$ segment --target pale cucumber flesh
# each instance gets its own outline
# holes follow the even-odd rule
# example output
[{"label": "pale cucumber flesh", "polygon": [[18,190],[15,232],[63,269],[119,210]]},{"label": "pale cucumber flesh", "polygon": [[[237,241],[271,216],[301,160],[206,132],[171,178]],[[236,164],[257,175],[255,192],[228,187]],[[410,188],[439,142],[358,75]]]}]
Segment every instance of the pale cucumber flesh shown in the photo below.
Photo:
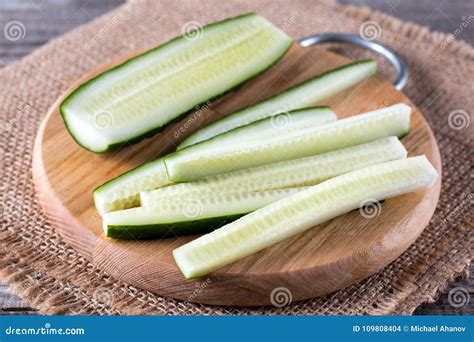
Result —
[{"label": "pale cucumber flesh", "polygon": [[263,144],[259,141],[252,141],[244,142],[236,146],[224,146],[212,153],[196,150],[192,146],[165,157],[165,163],[169,178],[176,182],[191,181],[202,178],[215,175],[277,162],[305,157],[365,143],[390,136],[405,136],[409,130],[411,108],[404,104],[398,104],[385,108],[329,123],[322,126],[289,133],[283,136],[278,136],[265,140]]},{"label": "pale cucumber flesh", "polygon": [[397,137],[388,137],[371,142],[314,156],[265,165],[210,177],[193,182],[177,184],[154,190],[140,193],[141,206],[152,207],[161,202],[179,199],[185,200],[190,196],[198,196],[205,193],[211,194],[248,192],[314,185],[333,177],[368,166],[392,160],[405,158],[408,153]]},{"label": "pale cucumber flesh", "polygon": [[372,60],[367,60],[350,64],[324,73],[309,79],[275,96],[233,113],[206,126],[194,133],[186,139],[179,145],[178,150],[211,138],[240,126],[280,113],[314,105],[317,102],[331,96],[364,80],[375,74],[377,66],[376,62]]},{"label": "pale cucumber flesh", "polygon": [[103,227],[106,236],[118,239],[151,239],[184,235],[200,234],[210,231],[243,215],[303,190],[305,188],[289,188],[274,190],[248,193],[230,194],[212,194],[206,193],[189,196],[185,199],[181,198],[160,201],[156,201],[152,207],[141,207],[112,212],[104,215],[103,220]]},{"label": "pale cucumber flesh", "polygon": [[[103,184],[94,191],[94,197],[95,205],[100,214],[140,206],[139,192],[160,188],[172,184],[167,175],[163,159],[156,159]],[[247,141],[270,138],[276,135],[286,134],[293,131],[309,127],[315,127],[337,119],[336,115],[326,107],[313,107],[294,111],[247,125],[225,133],[194,146],[194,149],[210,151],[214,148],[219,148],[223,145],[236,144]]]},{"label": "pale cucumber flesh", "polygon": [[103,184],[94,190],[93,195],[96,208],[101,215],[110,212],[135,207],[140,205],[140,198],[139,193],[142,191],[147,191],[172,184],[168,177],[163,159],[156,159],[132,170],[122,175]]},{"label": "pale cucumber flesh", "polygon": [[174,250],[173,255],[178,266],[187,279],[203,276],[217,269],[333,218],[348,212],[366,204],[367,200],[382,200],[420,189],[431,187],[437,178],[437,172],[425,156],[415,157],[388,162],[364,168],[333,178],[255,211],[221,228],[188,243]]},{"label": "pale cucumber flesh", "polygon": [[80,86],[63,101],[60,108],[66,126],[73,137],[80,145],[91,151],[100,153],[121,145],[125,142],[133,142],[153,133],[199,104],[203,103],[225,92],[260,73],[269,67],[282,57],[293,42],[287,35],[264,18],[255,14],[248,14],[209,25],[201,29],[197,40],[185,35],[131,59],[105,72]]},{"label": "pale cucumber flesh", "polygon": [[312,107],[286,112],[256,121],[236,128],[213,137],[205,141],[203,141],[192,146],[193,151],[210,151],[213,149],[220,149],[224,146],[237,146],[240,144],[251,141],[264,143],[266,139],[268,139],[311,127],[317,127],[330,122],[338,120],[336,114],[327,107]]}]

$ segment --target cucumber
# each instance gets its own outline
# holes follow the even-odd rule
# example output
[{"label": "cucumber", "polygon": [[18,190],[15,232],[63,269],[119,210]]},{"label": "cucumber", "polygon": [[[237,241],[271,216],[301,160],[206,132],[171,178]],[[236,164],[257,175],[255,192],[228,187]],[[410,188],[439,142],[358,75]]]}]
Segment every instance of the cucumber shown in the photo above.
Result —
[{"label": "cucumber", "polygon": [[193,151],[201,150],[208,151],[215,148],[219,149],[223,146],[236,146],[242,142],[257,141],[264,143],[266,139],[296,131],[310,127],[317,127],[329,122],[338,120],[336,114],[326,106],[310,107],[282,113],[255,121],[246,125],[240,126],[211,138],[203,142],[193,145]]},{"label": "cucumber", "polygon": [[314,186],[255,211],[221,228],[188,243],[174,250],[173,255],[179,268],[187,279],[203,276],[217,269],[333,218],[348,212],[361,206],[369,199],[382,200],[423,188],[432,187],[437,177],[437,172],[424,155],[423,156],[392,161],[364,168],[336,177]]},{"label": "cucumber", "polygon": [[[135,207],[140,205],[139,192],[160,188],[172,184],[167,175],[163,159],[157,159],[145,164],[126,173],[102,185],[94,190],[94,199],[96,208],[101,215],[108,212]],[[236,144],[242,141],[248,141],[269,138],[278,134],[282,134],[308,127],[314,127],[337,119],[334,113],[327,107],[316,107],[297,110],[261,120],[235,129],[212,138],[201,149],[209,151],[213,148],[219,148],[224,144]],[[198,145],[195,145],[196,150]]]},{"label": "cucumber", "polygon": [[319,127],[308,128],[300,131],[290,132],[283,136],[277,136],[265,140],[263,144],[259,141],[250,141],[231,146],[223,146],[218,150],[214,150],[210,153],[204,149],[206,142],[178,151],[166,157],[165,162],[169,178],[175,182],[190,181],[214,175],[281,161],[305,157],[335,150],[368,142],[390,136],[405,136],[409,130],[411,108],[404,104],[398,104],[385,108],[329,123]]},{"label": "cucumber", "polygon": [[248,192],[314,185],[333,177],[368,166],[392,160],[406,158],[407,151],[396,137],[390,137],[377,140],[372,142],[325,153],[319,155],[276,163],[214,176],[193,182],[177,184],[154,190],[140,193],[141,206],[152,207],[161,201],[170,201],[180,198],[184,200],[188,197],[208,193],[212,194]]},{"label": "cucumber", "polygon": [[155,206],[146,208],[142,207],[117,211],[105,214],[103,218],[103,227],[106,236],[117,239],[150,239],[207,233],[245,214],[300,191],[305,188],[291,188],[285,189],[250,193],[217,195],[205,194],[189,197],[183,200],[159,201],[155,202]]},{"label": "cucumber", "polygon": [[135,207],[140,205],[140,191],[145,191],[165,186],[172,184],[168,177],[163,159],[160,158],[144,164],[121,175],[101,185],[94,190],[93,195],[96,208],[101,215],[110,212]]},{"label": "cucumber", "polygon": [[375,74],[377,67],[377,63],[372,60],[365,60],[343,66],[329,71],[309,79],[279,94],[241,110],[237,111],[202,128],[191,135],[180,144],[177,149],[179,150],[202,141],[204,141],[222,133],[272,115],[313,105],[320,100],[327,98],[366,79]]},{"label": "cucumber", "polygon": [[292,44],[292,40],[283,32],[261,16],[251,13],[209,25],[199,30],[197,37],[186,35],[174,39],[145,53],[131,59],[103,73],[78,87],[60,104],[60,111],[67,129],[79,145],[92,152],[101,153],[126,143],[135,142],[154,133],[195,106],[205,102],[237,86],[267,69],[282,57]]}]

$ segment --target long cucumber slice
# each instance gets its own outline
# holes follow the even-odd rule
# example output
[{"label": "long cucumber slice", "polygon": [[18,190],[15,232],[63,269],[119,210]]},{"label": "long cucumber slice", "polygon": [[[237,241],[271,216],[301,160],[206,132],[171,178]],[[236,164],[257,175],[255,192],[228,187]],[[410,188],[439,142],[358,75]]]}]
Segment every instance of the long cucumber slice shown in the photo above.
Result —
[{"label": "long cucumber slice", "polygon": [[63,101],[60,108],[65,125],[78,144],[92,152],[101,153],[121,145],[125,142],[134,142],[155,132],[194,107],[227,91],[262,72],[282,57],[292,44],[292,40],[283,32],[264,18],[255,14],[247,14],[209,25],[190,34],[173,39],[167,43],[131,59],[105,72],[80,86]]},{"label": "long cucumber slice", "polygon": [[150,239],[207,233],[245,214],[303,190],[305,188],[291,188],[286,189],[238,194],[212,195],[208,193],[189,197],[183,200],[179,199],[168,201],[155,202],[155,206],[148,208],[140,207],[107,213],[103,218],[104,231],[106,236],[118,239]]},{"label": "long cucumber slice", "polygon": [[[215,137],[194,147],[204,151],[210,151],[214,148],[219,148],[224,145],[234,145],[242,142],[256,140],[263,141],[276,135],[286,134],[290,132],[320,125],[337,119],[336,115],[327,107],[314,107],[294,111],[258,121],[235,129]],[[145,191],[156,189],[172,184],[167,175],[163,159],[156,159],[103,184],[94,191],[94,197],[95,205],[100,214],[135,207],[140,205],[139,193]]]},{"label": "long cucumber slice", "polygon": [[173,255],[178,266],[186,278],[193,278],[203,276],[217,269],[308,229],[335,217],[348,212],[361,206],[368,200],[381,200],[432,186],[437,178],[437,172],[424,155],[366,167],[331,179],[260,209],[241,218],[215,231],[190,242],[174,250]]},{"label": "long cucumber slice", "polygon": [[190,181],[214,175],[267,164],[310,156],[372,141],[389,136],[405,136],[409,130],[411,108],[404,104],[398,104],[385,108],[329,123],[322,126],[289,133],[283,136],[278,136],[265,140],[263,144],[259,141],[253,141],[243,142],[235,146],[224,146],[218,150],[214,150],[210,153],[199,150],[199,145],[191,146],[166,157],[165,162],[169,178],[175,182]]},{"label": "long cucumber slice", "polygon": [[178,146],[178,150],[211,138],[222,133],[258,120],[280,113],[310,106],[323,99],[331,96],[364,80],[375,74],[377,66],[376,62],[372,60],[365,60],[344,66],[340,68],[334,69],[309,79],[277,95],[231,114],[202,128],[188,137]]},{"label": "long cucumber slice", "polygon": [[193,145],[193,151],[201,150],[204,151],[209,151],[215,148],[220,149],[224,146],[236,146],[242,143],[251,141],[264,143],[266,139],[313,127],[317,127],[327,123],[337,120],[337,116],[328,106],[305,108],[283,113],[262,119],[220,134],[200,143]]},{"label": "long cucumber slice", "polygon": [[197,196],[207,193],[211,194],[248,192],[314,185],[333,177],[361,168],[393,160],[405,158],[408,153],[397,137],[388,137],[368,143],[346,148],[309,157],[281,162],[237,171],[207,178],[193,182],[177,184],[154,190],[140,193],[141,205],[145,207],[153,207],[164,201],[169,201],[181,198],[185,200],[190,196]]},{"label": "long cucumber slice", "polygon": [[160,158],[144,164],[121,175],[103,184],[94,190],[93,195],[96,208],[101,215],[110,212],[135,207],[140,205],[140,199],[139,192],[154,189],[172,184],[168,177],[163,159]]}]

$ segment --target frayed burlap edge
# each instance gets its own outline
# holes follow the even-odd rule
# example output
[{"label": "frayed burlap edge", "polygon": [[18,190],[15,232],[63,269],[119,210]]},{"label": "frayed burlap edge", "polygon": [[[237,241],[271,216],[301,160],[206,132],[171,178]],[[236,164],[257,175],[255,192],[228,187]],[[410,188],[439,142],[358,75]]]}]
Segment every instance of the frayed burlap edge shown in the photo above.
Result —
[{"label": "frayed burlap edge", "polygon": [[[451,34],[444,33],[436,31],[431,31],[430,28],[411,22],[403,21],[390,15],[371,9],[365,6],[358,6],[348,5],[344,8],[346,14],[362,20],[373,20],[379,24],[382,28],[405,36],[413,40],[422,41],[437,45],[449,42],[449,44],[445,44],[445,49],[455,56],[465,59],[470,59],[474,58],[474,47],[465,41],[457,39]],[[440,296],[443,290],[448,287],[450,282],[459,277],[465,279],[469,279],[469,268],[472,262],[472,250],[471,255],[467,255],[464,259],[456,263],[452,263],[451,267],[440,270],[436,269],[433,273],[445,275],[430,278],[430,286],[407,286],[405,293],[406,295],[404,300],[399,302],[396,309],[391,312],[391,314],[400,315],[411,315],[422,303],[434,303]],[[422,272],[414,284],[421,284],[426,272]],[[329,0],[328,3],[335,7],[339,6],[335,1]]]}]

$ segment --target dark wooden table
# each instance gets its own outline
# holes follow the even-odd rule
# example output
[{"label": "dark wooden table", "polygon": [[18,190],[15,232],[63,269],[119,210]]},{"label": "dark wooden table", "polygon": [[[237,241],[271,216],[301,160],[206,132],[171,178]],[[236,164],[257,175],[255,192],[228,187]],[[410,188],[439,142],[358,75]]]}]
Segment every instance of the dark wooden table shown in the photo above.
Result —
[{"label": "dark wooden table", "polygon": [[[4,35],[0,35],[0,67],[10,64],[44,44],[51,39],[80,25],[87,22],[121,4],[122,0],[71,0],[67,1],[41,0],[0,0],[0,24],[2,31],[6,24],[16,20],[21,22],[25,28],[25,35],[23,39],[15,41],[6,40]],[[428,26],[434,30],[451,33],[459,29],[461,23],[474,13],[474,1],[468,0],[353,0],[339,0],[346,4],[365,5],[388,13],[394,16]],[[460,279],[453,280],[441,295],[437,302],[420,306],[415,313],[422,315],[435,315],[439,314],[454,315],[474,315],[474,266],[471,266],[471,276],[464,280]],[[35,310],[30,307],[28,303],[11,294],[7,286],[2,284],[0,278],[0,314],[36,314]],[[451,306],[449,299],[449,294],[460,289],[466,291],[470,297],[468,304],[459,307]],[[457,38],[474,44],[474,22],[457,34]]]}]

